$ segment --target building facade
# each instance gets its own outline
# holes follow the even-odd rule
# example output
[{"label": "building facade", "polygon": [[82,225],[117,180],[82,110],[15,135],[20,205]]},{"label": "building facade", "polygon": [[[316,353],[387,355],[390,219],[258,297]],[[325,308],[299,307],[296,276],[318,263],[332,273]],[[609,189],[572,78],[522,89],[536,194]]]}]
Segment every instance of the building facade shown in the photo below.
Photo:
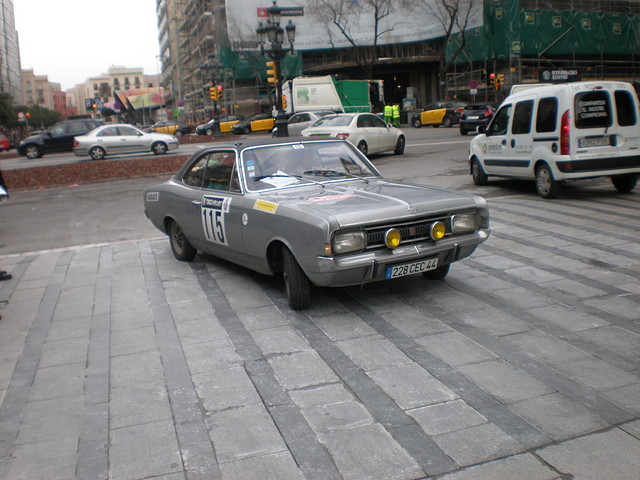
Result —
[{"label": "building facade", "polygon": [[21,70],[18,36],[15,26],[14,8],[12,0],[0,0],[0,91],[11,95],[14,104],[18,105],[23,103],[22,93]]},{"label": "building facade", "polygon": [[33,70],[23,70],[21,73],[21,87],[23,104],[28,106],[35,105],[51,110],[57,111],[64,119],[67,115],[66,102],[66,93],[61,90],[61,84],[54,82],[49,82],[47,75],[35,75]]}]

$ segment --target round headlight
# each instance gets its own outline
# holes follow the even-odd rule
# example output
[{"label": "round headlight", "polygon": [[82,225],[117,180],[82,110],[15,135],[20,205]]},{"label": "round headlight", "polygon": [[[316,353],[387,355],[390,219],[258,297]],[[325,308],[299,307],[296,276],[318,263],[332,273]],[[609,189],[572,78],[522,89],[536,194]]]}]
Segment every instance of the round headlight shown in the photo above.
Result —
[{"label": "round headlight", "polygon": [[444,238],[446,231],[446,227],[444,223],[440,221],[439,221],[432,223],[430,231],[430,235],[433,240],[439,240],[443,238]]},{"label": "round headlight", "polygon": [[391,228],[385,232],[384,239],[386,246],[390,248],[395,248],[399,246],[401,242],[402,238],[400,233],[396,228]]}]

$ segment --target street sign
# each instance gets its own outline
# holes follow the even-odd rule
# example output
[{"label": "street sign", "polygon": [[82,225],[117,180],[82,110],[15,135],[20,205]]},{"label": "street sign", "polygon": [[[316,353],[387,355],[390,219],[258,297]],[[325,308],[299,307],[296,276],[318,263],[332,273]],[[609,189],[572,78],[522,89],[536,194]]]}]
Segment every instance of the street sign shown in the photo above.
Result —
[{"label": "street sign", "polygon": [[470,89],[472,90],[477,89],[478,86],[478,82],[475,80],[471,80],[469,86]]}]

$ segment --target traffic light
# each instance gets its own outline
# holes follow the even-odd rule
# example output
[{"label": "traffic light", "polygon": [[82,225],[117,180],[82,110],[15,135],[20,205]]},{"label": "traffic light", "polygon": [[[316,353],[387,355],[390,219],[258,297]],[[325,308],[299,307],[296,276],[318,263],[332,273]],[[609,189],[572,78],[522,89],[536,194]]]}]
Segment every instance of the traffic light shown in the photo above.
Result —
[{"label": "traffic light", "polygon": [[219,99],[219,95],[217,87],[213,86],[215,87],[210,87],[209,91],[210,93],[210,99],[216,101]]},{"label": "traffic light", "polygon": [[491,72],[490,74],[489,72],[489,85],[492,86],[495,84],[495,73]]},{"label": "traffic light", "polygon": [[504,74],[499,74],[497,75],[496,86],[496,90],[500,89],[500,88],[504,83]]},{"label": "traffic light", "polygon": [[287,99],[285,95],[281,95],[281,102],[282,108],[284,111],[287,107]]},{"label": "traffic light", "polygon": [[222,101],[223,99],[223,93],[224,89],[223,85],[219,85],[216,87],[217,93],[217,100]]},{"label": "traffic light", "polygon": [[267,82],[270,83],[276,84],[277,82],[277,73],[276,62],[274,61],[268,61],[270,62],[266,62],[267,70]]}]

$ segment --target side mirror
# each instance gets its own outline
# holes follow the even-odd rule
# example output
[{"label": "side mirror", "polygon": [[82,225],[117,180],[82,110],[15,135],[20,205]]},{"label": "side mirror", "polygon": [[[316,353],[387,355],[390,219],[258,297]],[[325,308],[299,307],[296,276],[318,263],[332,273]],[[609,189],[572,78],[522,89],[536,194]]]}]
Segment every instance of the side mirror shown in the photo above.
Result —
[{"label": "side mirror", "polygon": [[477,127],[476,130],[478,134],[486,134],[486,126],[482,125]]}]

